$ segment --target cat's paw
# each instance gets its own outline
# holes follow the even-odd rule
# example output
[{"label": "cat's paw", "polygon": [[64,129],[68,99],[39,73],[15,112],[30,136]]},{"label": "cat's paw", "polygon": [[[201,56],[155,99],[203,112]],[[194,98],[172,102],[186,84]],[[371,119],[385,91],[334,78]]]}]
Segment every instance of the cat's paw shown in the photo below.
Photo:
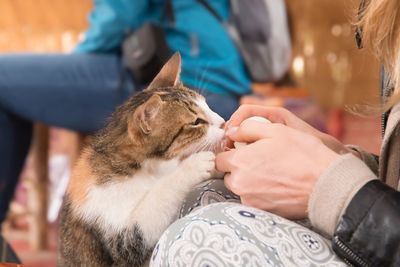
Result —
[{"label": "cat's paw", "polygon": [[200,152],[192,155],[187,158],[182,162],[182,166],[183,170],[190,178],[195,180],[199,182],[212,178],[212,176],[215,171],[215,156],[213,152],[207,152]]}]

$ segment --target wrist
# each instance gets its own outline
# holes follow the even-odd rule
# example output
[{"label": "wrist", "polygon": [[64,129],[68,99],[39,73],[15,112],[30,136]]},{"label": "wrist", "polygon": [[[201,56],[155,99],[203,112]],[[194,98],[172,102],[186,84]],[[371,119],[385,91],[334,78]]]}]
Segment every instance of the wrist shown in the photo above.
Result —
[{"label": "wrist", "polygon": [[308,212],[311,222],[315,228],[331,236],[333,233],[339,219],[356,192],[366,183],[371,180],[376,178],[375,174],[359,159],[349,153],[345,155],[338,155],[337,159],[333,162],[331,164],[319,178],[312,191],[309,199]]},{"label": "wrist", "polygon": [[321,139],[326,146],[335,152],[340,155],[351,153],[359,158],[360,158],[360,154],[356,151],[347,147],[335,138],[334,137],[327,134],[323,134],[323,136]]},{"label": "wrist", "polygon": [[347,154],[349,152],[345,153],[338,153],[323,143],[322,142],[318,149],[317,154],[316,161],[317,165],[315,169],[316,170],[315,175],[315,181],[317,181],[320,177],[328,168],[332,163],[332,162],[336,161],[338,157],[343,154]]}]

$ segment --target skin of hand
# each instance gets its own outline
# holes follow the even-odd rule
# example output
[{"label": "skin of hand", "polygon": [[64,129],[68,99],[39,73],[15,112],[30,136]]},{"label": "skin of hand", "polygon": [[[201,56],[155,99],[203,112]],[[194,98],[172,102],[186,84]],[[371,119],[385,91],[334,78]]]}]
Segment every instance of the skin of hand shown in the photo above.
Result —
[{"label": "skin of hand", "polygon": [[[327,168],[339,155],[325,145],[321,139],[310,133],[289,127],[281,122],[288,122],[283,120],[280,113],[264,113],[259,110],[251,112],[246,109],[246,113],[242,113],[234,115],[231,126],[227,131],[225,136],[231,141],[248,143],[248,145],[235,149],[228,150],[217,155],[216,160],[216,166],[218,170],[226,173],[224,178],[225,184],[230,190],[240,196],[243,204],[262,209],[290,219],[302,219],[307,217],[307,208],[310,195],[318,179]],[[265,123],[249,120],[242,122],[239,128],[232,125],[239,124],[243,119],[254,115],[263,116],[278,123]],[[296,121],[288,123],[299,123],[298,127],[311,131],[306,125]],[[287,116],[283,119],[294,119]]]},{"label": "skin of hand", "polygon": [[[319,139],[327,146],[334,151],[339,154],[352,153],[358,157],[361,157],[355,150],[350,149],[345,146],[335,138],[329,135],[319,131],[299,118],[289,111],[283,108],[279,107],[269,107],[257,105],[241,105],[236,112],[232,115],[230,120],[226,124],[225,129],[227,130],[232,127],[236,127],[240,125],[245,119],[255,116],[260,116],[265,118],[269,120],[273,123],[280,123],[292,128],[314,136]],[[232,148],[233,144],[231,140],[227,139],[226,144],[227,147]]]}]

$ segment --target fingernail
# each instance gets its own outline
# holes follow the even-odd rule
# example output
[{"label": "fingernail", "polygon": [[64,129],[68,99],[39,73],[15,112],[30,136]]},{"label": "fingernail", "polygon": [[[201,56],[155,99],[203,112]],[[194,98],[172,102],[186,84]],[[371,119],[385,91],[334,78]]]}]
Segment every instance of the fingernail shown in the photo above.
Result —
[{"label": "fingernail", "polygon": [[239,127],[232,127],[228,129],[225,134],[226,136],[230,136],[236,133]]}]

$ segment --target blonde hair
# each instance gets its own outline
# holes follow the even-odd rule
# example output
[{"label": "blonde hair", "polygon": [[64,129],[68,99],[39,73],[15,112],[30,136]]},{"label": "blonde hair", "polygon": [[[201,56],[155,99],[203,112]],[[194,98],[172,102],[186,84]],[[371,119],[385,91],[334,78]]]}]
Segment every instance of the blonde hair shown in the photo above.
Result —
[{"label": "blonde hair", "polygon": [[363,29],[362,40],[364,46],[372,50],[373,52],[384,65],[384,67],[394,87],[394,92],[387,100],[384,106],[384,110],[390,109],[396,103],[400,102],[400,0],[365,0],[369,1],[360,15],[360,19],[356,24]]}]

